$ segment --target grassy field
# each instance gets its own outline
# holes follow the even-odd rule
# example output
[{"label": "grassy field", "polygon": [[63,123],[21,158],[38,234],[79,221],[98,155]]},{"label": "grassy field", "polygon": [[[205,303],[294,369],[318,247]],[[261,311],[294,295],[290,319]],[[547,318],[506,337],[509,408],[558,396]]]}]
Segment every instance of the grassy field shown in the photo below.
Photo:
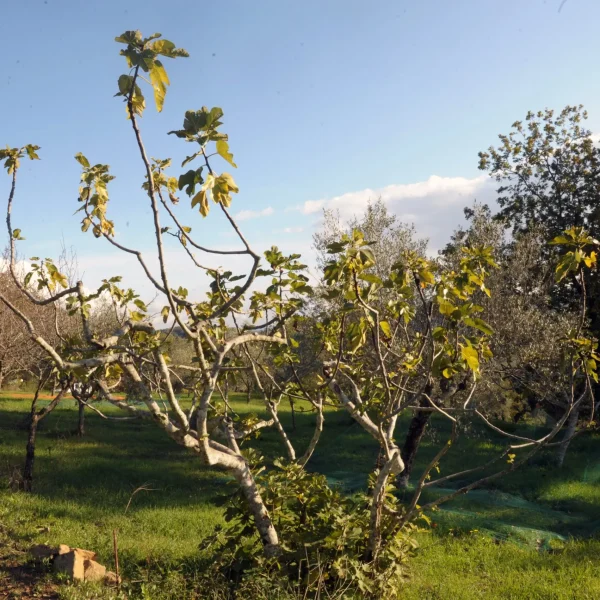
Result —
[{"label": "grassy field", "polygon": [[[35,489],[31,495],[11,491],[8,485],[11,475],[22,466],[26,436],[24,424],[29,405],[26,399],[0,396],[0,539],[24,548],[33,543],[62,543],[97,550],[103,563],[112,565],[112,530],[118,530],[121,566],[127,579],[146,598],[193,598],[193,564],[199,545],[222,519],[222,508],[233,489],[226,473],[202,467],[197,457],[181,449],[151,423],[132,421],[108,422],[88,412],[85,438],[75,437],[77,415],[73,400],[67,400],[42,423],[37,450]],[[591,436],[574,441],[563,470],[554,470],[549,455],[541,455],[534,464],[487,489],[468,494],[432,514],[433,527],[419,535],[420,549],[411,564],[411,575],[403,591],[403,598],[418,599],[557,599],[600,598],[600,438]],[[362,487],[377,458],[377,447],[343,412],[328,411],[324,435],[310,466],[350,491]],[[458,443],[442,465],[442,474],[467,467],[495,454],[501,442],[476,429]],[[270,461],[284,452],[275,432],[266,431],[254,444]],[[313,415],[297,414],[297,429],[289,435],[301,451],[312,433]],[[444,439],[444,423],[436,423],[418,459],[424,464]],[[260,401],[235,398],[236,411],[262,413]],[[61,594],[70,599],[98,597],[82,589],[63,588]],[[291,431],[289,409],[282,407],[282,422]],[[102,406],[108,414],[119,415],[116,408]],[[130,496],[141,485],[149,489]]]}]

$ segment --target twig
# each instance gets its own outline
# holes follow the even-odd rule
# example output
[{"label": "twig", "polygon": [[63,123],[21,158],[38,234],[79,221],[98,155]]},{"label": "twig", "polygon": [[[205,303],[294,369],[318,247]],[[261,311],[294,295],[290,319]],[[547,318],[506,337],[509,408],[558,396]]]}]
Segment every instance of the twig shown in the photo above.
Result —
[{"label": "twig", "polygon": [[118,549],[117,530],[113,528],[113,548],[114,554],[115,568],[117,587],[117,593],[120,594],[120,572],[118,556]]},{"label": "twig", "polygon": [[156,489],[147,487],[149,483],[149,482],[143,484],[134,490],[131,495],[126,506],[125,510],[125,514],[127,513],[131,503],[134,497],[138,492],[143,491],[159,491]]}]

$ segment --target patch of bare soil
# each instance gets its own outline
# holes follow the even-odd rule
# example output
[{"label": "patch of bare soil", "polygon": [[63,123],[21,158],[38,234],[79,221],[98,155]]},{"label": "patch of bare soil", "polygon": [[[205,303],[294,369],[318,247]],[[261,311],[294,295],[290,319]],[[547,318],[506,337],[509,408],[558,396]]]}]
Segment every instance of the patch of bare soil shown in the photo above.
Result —
[{"label": "patch of bare soil", "polygon": [[58,587],[49,580],[47,575],[42,569],[29,562],[29,554],[10,538],[9,532],[4,529],[0,523],[0,600],[58,600]]}]

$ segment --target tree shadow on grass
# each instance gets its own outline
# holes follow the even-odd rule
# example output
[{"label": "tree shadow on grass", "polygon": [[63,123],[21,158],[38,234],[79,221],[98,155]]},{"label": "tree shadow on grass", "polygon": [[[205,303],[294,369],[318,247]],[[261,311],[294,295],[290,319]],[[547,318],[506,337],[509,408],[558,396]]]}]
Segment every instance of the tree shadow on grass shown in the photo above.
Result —
[{"label": "tree shadow on grass", "polygon": [[[72,436],[77,420],[77,408],[66,402],[45,420],[39,435],[36,468],[35,493],[54,502],[70,502],[83,507],[122,512],[135,488],[144,484],[156,491],[135,495],[135,509],[182,507],[201,504],[217,506],[225,502],[235,488],[226,484],[232,480],[228,473],[203,466],[198,456],[177,445],[151,421],[105,421],[88,410],[85,437]],[[333,482],[352,491],[366,488],[368,474],[374,469],[379,452],[378,445],[343,411],[328,411],[326,415],[325,431],[308,466],[309,470],[325,474]],[[476,466],[497,455],[506,442],[505,438],[491,436],[487,430],[475,427],[460,438],[441,463],[442,475]],[[487,487],[516,494],[536,501],[567,475],[547,466],[548,457],[542,454],[532,464]],[[20,428],[29,406],[24,402],[22,410],[0,410],[0,463],[22,464],[27,433]],[[315,414],[310,412],[297,412],[295,416],[296,428],[292,428],[292,414],[282,406],[280,418],[299,455],[303,453],[313,433]],[[414,473],[418,474],[449,436],[449,425],[436,415],[418,455]],[[567,476],[577,477],[583,468],[582,455],[589,463],[590,455],[600,459],[598,440],[580,438],[574,441],[566,459],[571,468]],[[259,438],[247,443],[264,455],[267,464],[286,453],[276,430],[262,430]],[[567,506],[572,510],[593,515],[596,508],[583,500],[571,500]],[[248,404],[235,402],[236,409],[265,416],[264,407],[259,401]],[[522,435],[539,435],[539,428],[522,425],[512,427]],[[406,431],[408,418],[400,422],[398,431]],[[411,497],[411,490],[400,494],[405,501]],[[457,486],[471,480],[453,482]]]}]

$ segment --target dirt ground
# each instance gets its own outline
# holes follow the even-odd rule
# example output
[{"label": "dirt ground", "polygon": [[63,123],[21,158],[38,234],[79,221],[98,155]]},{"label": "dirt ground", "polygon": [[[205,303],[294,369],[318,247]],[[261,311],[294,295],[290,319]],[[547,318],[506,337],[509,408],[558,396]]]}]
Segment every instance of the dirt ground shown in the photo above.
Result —
[{"label": "dirt ground", "polygon": [[28,561],[28,553],[11,540],[9,534],[0,523],[0,600],[55,600],[59,598],[56,585],[50,582],[41,568],[37,568]]}]

